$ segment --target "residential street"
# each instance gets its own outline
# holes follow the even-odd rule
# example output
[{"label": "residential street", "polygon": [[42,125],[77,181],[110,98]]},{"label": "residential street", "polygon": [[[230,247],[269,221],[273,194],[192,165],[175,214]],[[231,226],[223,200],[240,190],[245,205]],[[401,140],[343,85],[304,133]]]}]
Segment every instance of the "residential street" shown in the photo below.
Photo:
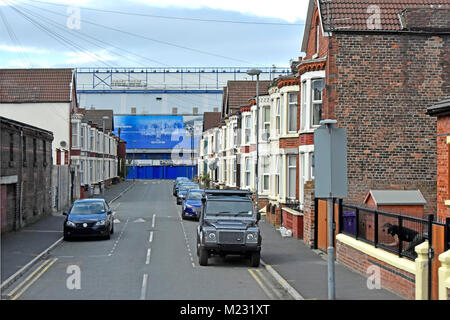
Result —
[{"label": "residential street", "polygon": [[[237,257],[211,258],[207,267],[199,267],[196,254],[196,221],[181,221],[180,208],[176,203],[171,191],[172,183],[168,181],[138,181],[131,189],[111,205],[115,214],[115,231],[110,240],[84,239],[63,242],[37,263],[2,294],[9,299],[36,299],[41,300],[58,299],[133,299],[176,299],[198,300],[220,299],[247,300],[292,299],[263,267],[251,268],[248,260]],[[80,267],[80,289],[69,289],[66,283],[70,283],[72,266]]]}]

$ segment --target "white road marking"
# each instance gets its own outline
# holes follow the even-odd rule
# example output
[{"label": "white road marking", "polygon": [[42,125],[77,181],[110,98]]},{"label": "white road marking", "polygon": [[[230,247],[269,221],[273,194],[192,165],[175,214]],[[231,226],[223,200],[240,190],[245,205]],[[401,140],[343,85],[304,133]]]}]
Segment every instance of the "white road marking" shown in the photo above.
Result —
[{"label": "white road marking", "polygon": [[149,238],[149,242],[152,243],[153,239],[153,231],[151,231],[150,234]]},{"label": "white road marking", "polygon": [[114,219],[114,223],[120,223],[120,220],[118,219]]},{"label": "white road marking", "polygon": [[141,294],[140,299],[143,300],[145,299],[146,295],[147,288],[148,274],[144,274],[142,283]]},{"label": "white road marking", "polygon": [[156,216],[157,215],[153,214],[152,221],[152,228],[156,227],[155,226],[155,222]]},{"label": "white road marking", "polygon": [[148,265],[150,261],[151,251],[150,247],[147,251],[146,261],[146,265]]},{"label": "white road marking", "polygon": [[136,223],[139,223],[146,222],[144,219],[140,218],[139,218],[134,221],[132,222]]},{"label": "white road marking", "polygon": [[112,256],[118,244],[118,243],[122,236],[124,231],[128,224],[129,220],[129,218],[128,217],[123,227],[121,232],[120,232],[119,236],[115,242],[111,250],[108,255],[109,257]]},{"label": "white road marking", "polygon": [[117,208],[122,204],[119,202],[116,207],[113,208],[113,210],[117,210]]}]

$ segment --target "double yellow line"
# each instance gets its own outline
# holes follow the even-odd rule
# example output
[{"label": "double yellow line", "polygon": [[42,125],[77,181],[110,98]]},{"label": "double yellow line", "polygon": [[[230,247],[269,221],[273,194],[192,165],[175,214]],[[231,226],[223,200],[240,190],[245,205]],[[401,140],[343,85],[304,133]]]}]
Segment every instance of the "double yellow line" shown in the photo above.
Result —
[{"label": "double yellow line", "polygon": [[282,299],[282,296],[275,288],[259,269],[248,269],[249,272],[254,279],[266,294],[271,300],[280,299]]},{"label": "double yellow line", "polygon": [[47,259],[16,287],[10,292],[8,293],[8,297],[12,300],[16,300],[35,282],[58,260],[58,258],[54,258],[52,259]]}]

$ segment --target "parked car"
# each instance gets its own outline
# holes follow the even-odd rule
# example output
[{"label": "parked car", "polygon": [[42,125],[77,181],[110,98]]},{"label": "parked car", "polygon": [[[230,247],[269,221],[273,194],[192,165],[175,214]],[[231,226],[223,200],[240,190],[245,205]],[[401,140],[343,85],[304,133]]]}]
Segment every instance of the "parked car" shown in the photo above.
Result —
[{"label": "parked car", "polygon": [[182,203],[186,196],[187,191],[193,189],[199,189],[199,186],[196,184],[193,183],[189,184],[185,184],[180,186],[177,193],[177,203],[178,205],[182,204]]},{"label": "parked car", "polygon": [[190,189],[186,194],[185,200],[183,201],[182,206],[182,214],[181,212],[182,219],[188,218],[193,218],[198,221],[201,212],[202,206],[202,204],[203,190],[197,189]]},{"label": "parked car", "polygon": [[175,189],[177,185],[178,184],[184,181],[187,182],[191,181],[186,177],[177,177],[174,182],[173,187],[173,193],[174,197],[176,195],[175,190]]},{"label": "parked car", "polygon": [[260,219],[260,214],[254,207],[253,201],[251,197],[252,193],[248,191],[216,190],[205,190],[202,200],[203,204],[197,231],[197,253],[200,265],[205,267],[208,263],[208,258],[216,253],[221,256],[225,256],[228,254],[243,255],[250,258],[252,267],[258,267],[260,262],[260,255],[262,239],[258,223]]},{"label": "parked car", "polygon": [[175,185],[174,196],[177,197],[178,193],[179,190],[181,186],[186,185],[196,184],[194,182],[188,181],[181,181]]},{"label": "parked car", "polygon": [[112,211],[107,203],[104,199],[86,199],[75,201],[73,205],[69,211],[64,211],[63,213],[66,217],[64,224],[64,239],[67,240],[73,237],[80,236],[100,236],[109,239],[110,235],[114,233],[114,223],[112,213]]}]

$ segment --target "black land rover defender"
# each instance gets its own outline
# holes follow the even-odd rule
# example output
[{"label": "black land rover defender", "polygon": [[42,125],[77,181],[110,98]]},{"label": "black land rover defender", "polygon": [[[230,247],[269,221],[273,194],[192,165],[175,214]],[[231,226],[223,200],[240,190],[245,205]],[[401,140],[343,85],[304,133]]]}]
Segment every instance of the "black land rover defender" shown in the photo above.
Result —
[{"label": "black land rover defender", "polygon": [[212,255],[217,254],[223,257],[228,254],[241,255],[250,257],[252,267],[258,267],[260,262],[260,253],[262,240],[258,223],[260,219],[260,215],[255,208],[251,197],[252,193],[247,191],[217,190],[204,190],[203,200],[203,205],[197,230],[197,253],[200,265],[205,267],[208,263],[208,258]]}]

